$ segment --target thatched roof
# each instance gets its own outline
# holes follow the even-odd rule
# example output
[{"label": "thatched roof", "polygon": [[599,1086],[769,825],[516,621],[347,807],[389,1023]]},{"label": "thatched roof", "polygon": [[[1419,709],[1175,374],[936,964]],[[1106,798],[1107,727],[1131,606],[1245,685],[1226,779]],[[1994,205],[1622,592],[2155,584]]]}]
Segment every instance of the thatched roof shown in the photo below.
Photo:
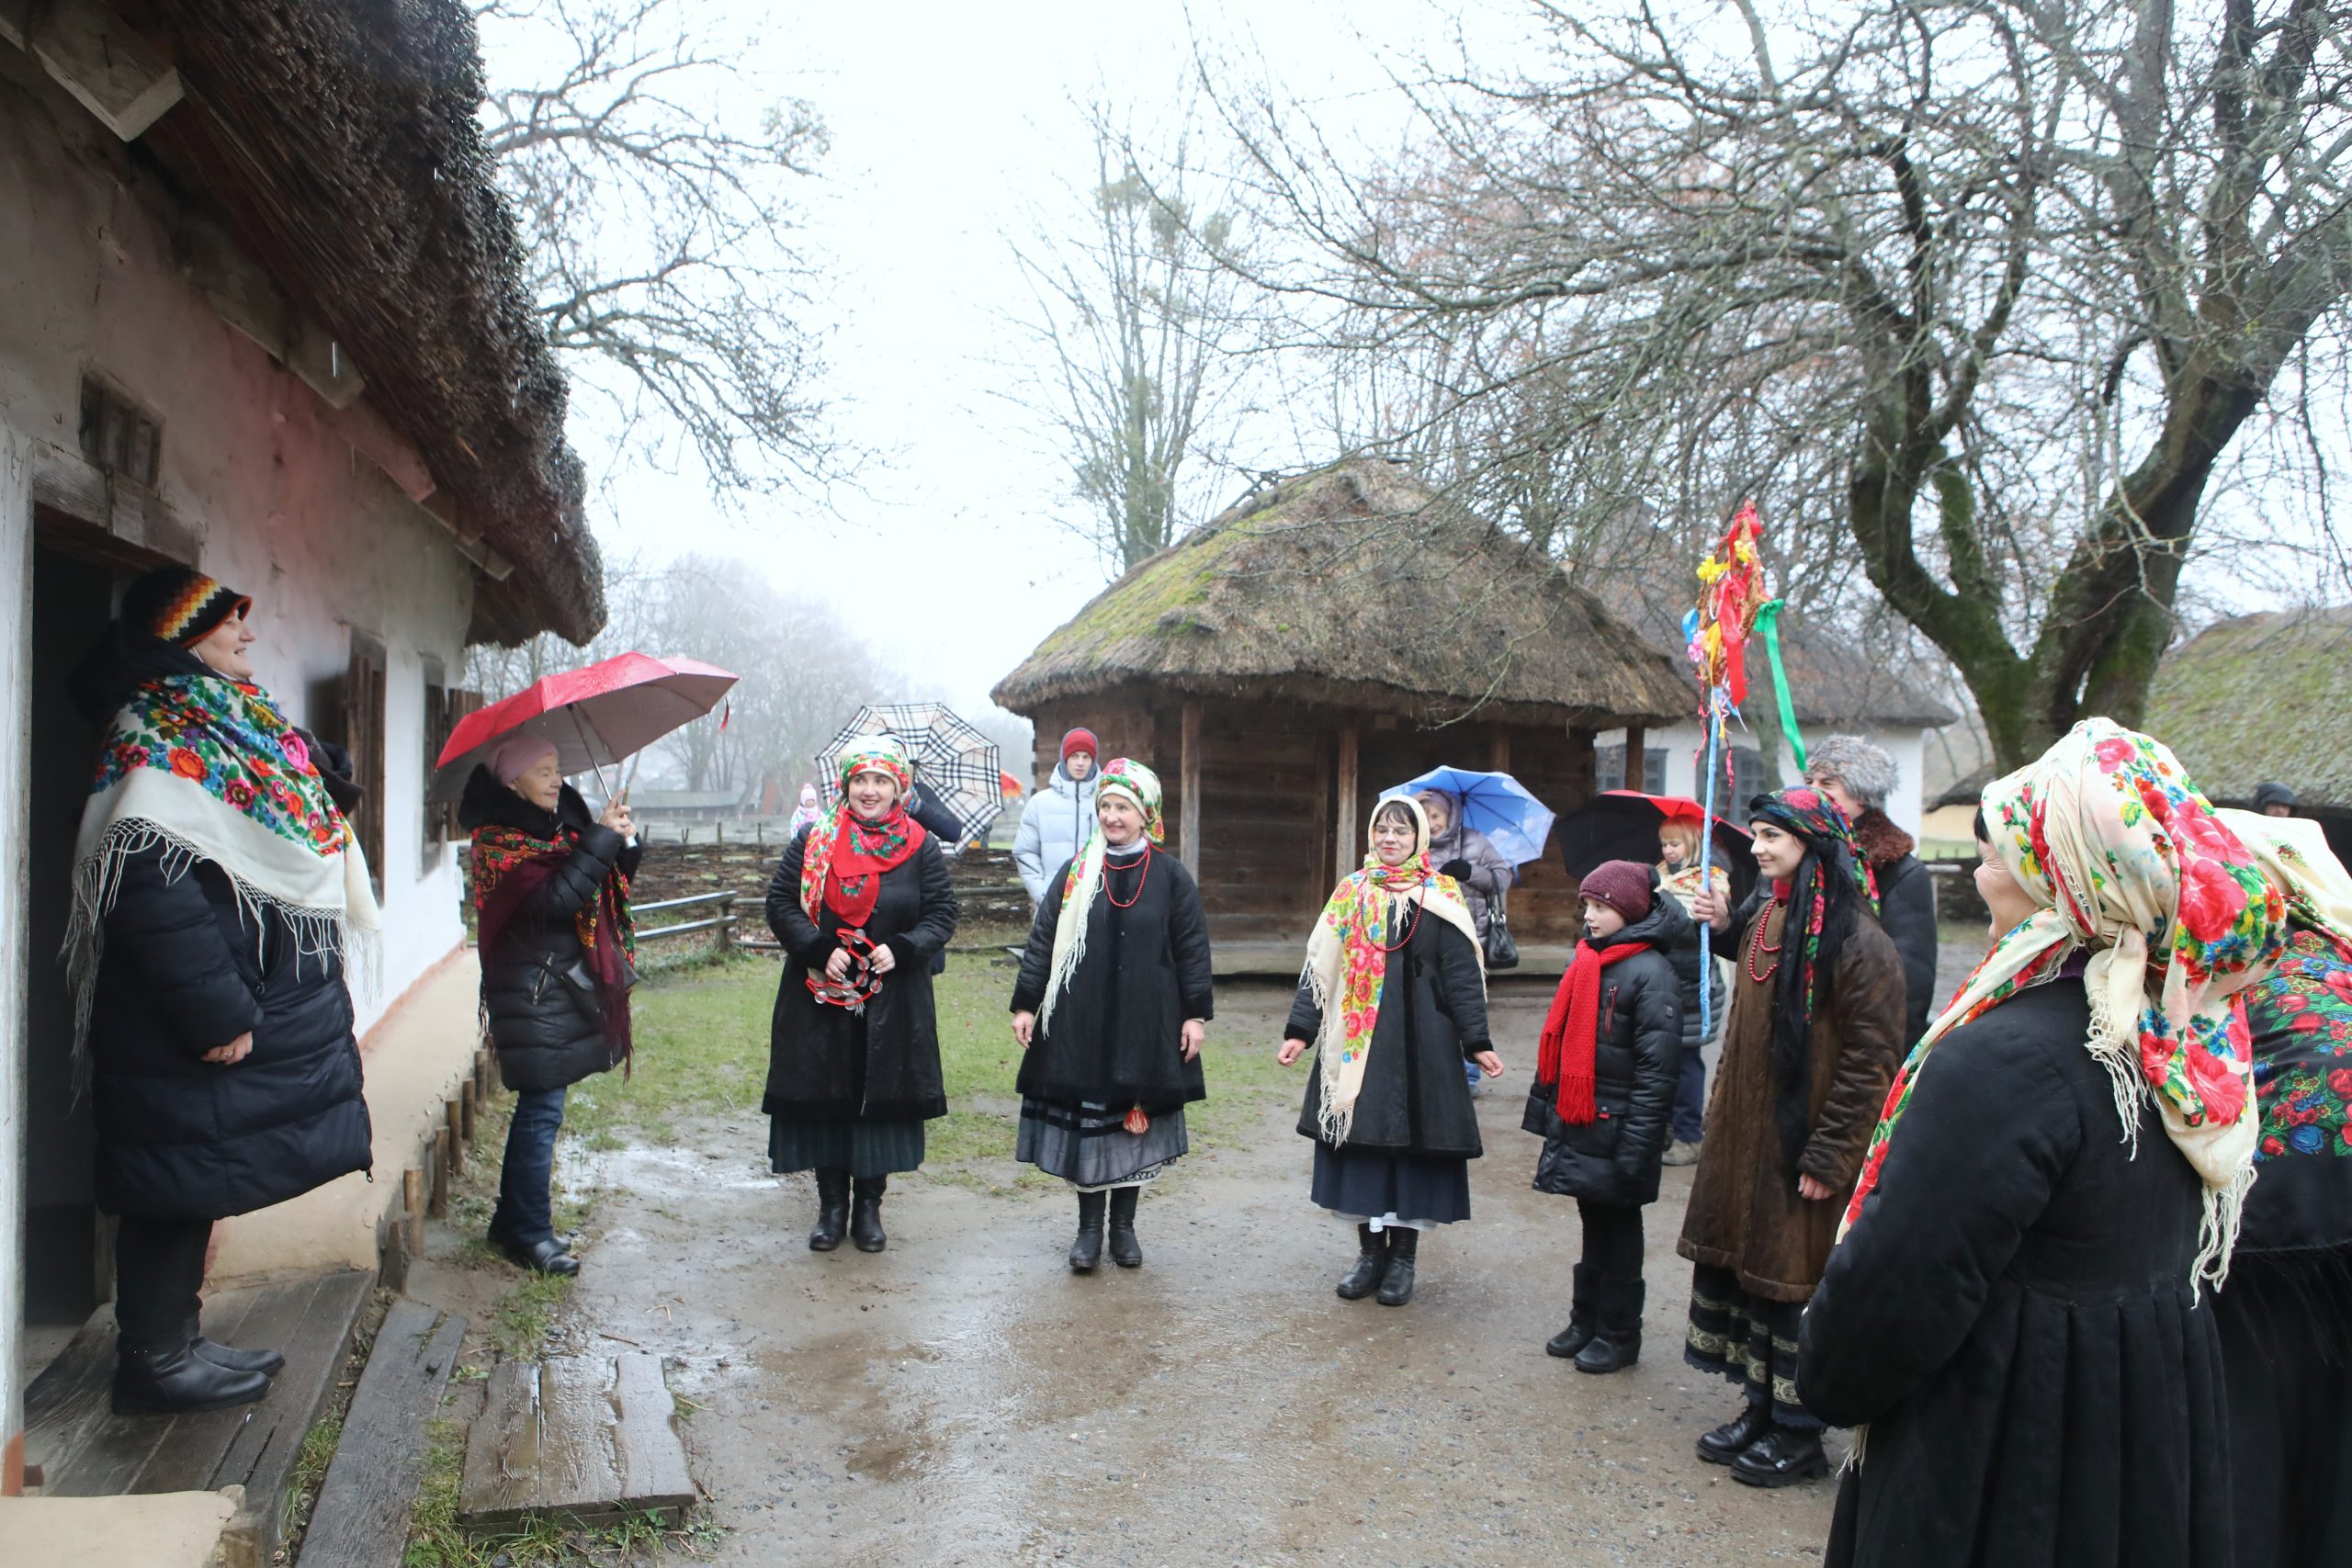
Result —
[{"label": "thatched roof", "polygon": [[1352,459],[1253,492],[1187,537],[1129,571],[1047,638],[992,694],[997,704],[1025,716],[1046,702],[1137,681],[1192,694],[1271,697],[1364,707],[1434,723],[1476,713],[1502,721],[1592,725],[1668,722],[1694,702],[1675,663],[1567,581],[1546,557],[1445,502],[1402,468],[1375,459]]},{"label": "thatched roof", "polygon": [[306,315],[322,324],[364,372],[368,403],[423,456],[439,490],[430,502],[462,536],[481,539],[514,567],[504,581],[481,583],[474,637],[511,642],[546,628],[584,644],[605,620],[601,564],[583,516],[582,466],[564,442],[565,385],[522,287],[514,224],[493,187],[475,115],[484,89],[473,19],[460,0],[316,0],[262,6],[244,0],[144,0],[121,10],[177,68],[186,96],[141,139],[199,208],[212,213]]},{"label": "thatched roof", "polygon": [[2352,812],[2352,733],[2346,721],[2352,709],[2352,605],[2253,615],[2218,623],[2168,654],[2160,664],[2149,698],[2145,729],[2171,748],[2195,780],[2217,804],[2250,808],[2256,785],[2274,779],[2294,789],[2301,807]]}]

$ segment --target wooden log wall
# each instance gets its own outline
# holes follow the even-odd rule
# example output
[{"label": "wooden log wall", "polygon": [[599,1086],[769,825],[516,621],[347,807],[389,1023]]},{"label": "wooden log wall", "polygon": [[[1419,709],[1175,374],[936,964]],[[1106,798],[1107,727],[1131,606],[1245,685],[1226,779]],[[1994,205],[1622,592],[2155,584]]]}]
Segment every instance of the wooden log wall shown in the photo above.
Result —
[{"label": "wooden log wall", "polygon": [[[1194,720],[1199,800],[1187,807],[1184,702],[1175,694],[1128,687],[1083,699],[1046,704],[1035,716],[1035,777],[1051,774],[1065,730],[1080,725],[1096,732],[1103,757],[1136,756],[1160,774],[1170,851],[1183,850],[1182,825],[1196,817],[1200,826],[1199,879],[1216,938],[1249,942],[1301,940],[1337,878],[1360,863],[1370,810],[1382,791],[1440,764],[1508,771],[1563,816],[1591,798],[1596,789],[1593,731],[1559,727],[1468,723],[1430,730],[1393,716],[1284,703],[1203,698]],[[1576,889],[1548,846],[1545,858],[1524,867],[1508,908],[1521,942],[1573,942],[1578,920]]]}]

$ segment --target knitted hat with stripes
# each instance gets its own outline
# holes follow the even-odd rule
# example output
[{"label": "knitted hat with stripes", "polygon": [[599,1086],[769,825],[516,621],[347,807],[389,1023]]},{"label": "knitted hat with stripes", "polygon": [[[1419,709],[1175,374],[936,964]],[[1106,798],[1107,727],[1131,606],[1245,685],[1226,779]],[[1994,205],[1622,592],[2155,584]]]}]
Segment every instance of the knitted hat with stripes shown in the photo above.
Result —
[{"label": "knitted hat with stripes", "polygon": [[174,564],[151,570],[135,581],[125,592],[120,616],[128,627],[179,648],[191,648],[233,615],[249,615],[254,601],[189,567]]}]

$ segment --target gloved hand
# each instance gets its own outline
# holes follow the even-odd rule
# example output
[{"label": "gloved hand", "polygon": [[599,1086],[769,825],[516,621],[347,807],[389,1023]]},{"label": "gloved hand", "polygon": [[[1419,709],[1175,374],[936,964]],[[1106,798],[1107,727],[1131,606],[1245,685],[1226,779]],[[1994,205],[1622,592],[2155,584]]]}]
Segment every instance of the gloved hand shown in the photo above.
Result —
[{"label": "gloved hand", "polygon": [[1473,865],[1465,859],[1457,857],[1445,863],[1438,868],[1439,874],[1465,883],[1473,874]]}]

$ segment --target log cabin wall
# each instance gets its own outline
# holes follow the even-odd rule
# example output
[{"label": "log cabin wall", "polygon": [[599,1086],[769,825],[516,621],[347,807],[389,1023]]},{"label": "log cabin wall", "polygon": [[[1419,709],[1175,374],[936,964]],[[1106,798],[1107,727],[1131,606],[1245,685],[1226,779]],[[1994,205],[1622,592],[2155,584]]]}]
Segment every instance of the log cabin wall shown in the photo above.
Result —
[{"label": "log cabin wall", "polygon": [[[1215,938],[1228,942],[1302,942],[1337,878],[1359,865],[1369,812],[1382,791],[1438,765],[1508,771],[1563,816],[1591,798],[1596,785],[1592,731],[1561,727],[1469,723],[1427,729],[1396,716],[1306,704],[1210,697],[1200,701],[1201,839],[1198,876]],[[1182,853],[1182,694],[1129,685],[1041,705],[1035,715],[1035,779],[1047,779],[1058,761],[1060,738],[1070,727],[1094,730],[1103,757],[1136,756],[1159,773],[1170,852]],[[1545,857],[1524,867],[1508,904],[1514,931],[1523,942],[1572,943],[1579,919],[1575,887],[1548,845]],[[1339,799],[1346,730],[1354,727],[1358,759],[1350,843],[1336,841],[1347,804]]]}]

